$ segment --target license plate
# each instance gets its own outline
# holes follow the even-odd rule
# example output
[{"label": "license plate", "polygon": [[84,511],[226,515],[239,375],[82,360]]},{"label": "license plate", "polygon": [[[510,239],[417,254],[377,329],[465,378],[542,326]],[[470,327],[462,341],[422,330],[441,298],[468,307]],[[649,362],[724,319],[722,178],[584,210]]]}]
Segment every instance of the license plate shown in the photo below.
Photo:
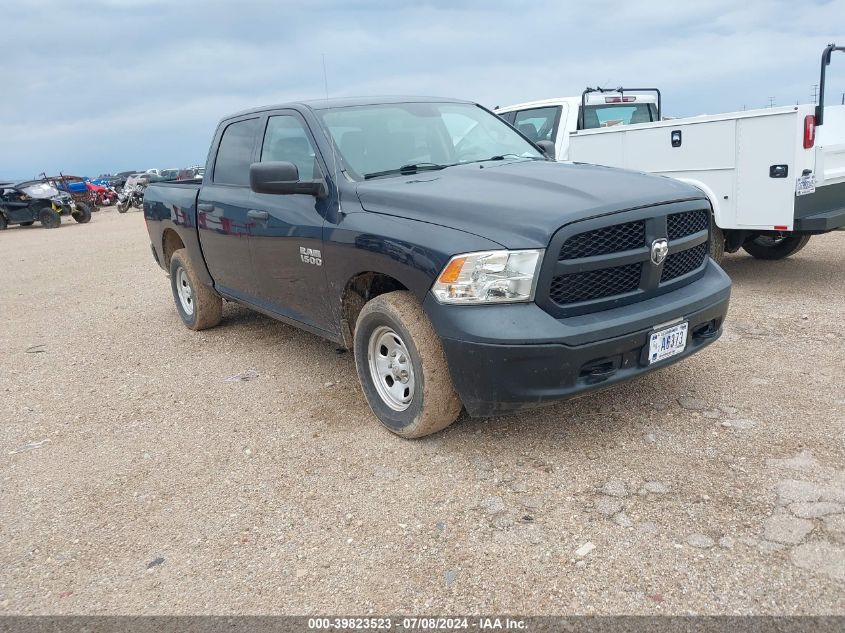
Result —
[{"label": "license plate", "polygon": [[799,177],[796,182],[796,196],[800,196],[814,193],[816,190],[816,180],[814,175],[810,174]]},{"label": "license plate", "polygon": [[688,322],[684,322],[658,331],[653,332],[650,337],[649,352],[649,364],[655,363],[678,354],[684,351],[686,345],[688,330]]}]

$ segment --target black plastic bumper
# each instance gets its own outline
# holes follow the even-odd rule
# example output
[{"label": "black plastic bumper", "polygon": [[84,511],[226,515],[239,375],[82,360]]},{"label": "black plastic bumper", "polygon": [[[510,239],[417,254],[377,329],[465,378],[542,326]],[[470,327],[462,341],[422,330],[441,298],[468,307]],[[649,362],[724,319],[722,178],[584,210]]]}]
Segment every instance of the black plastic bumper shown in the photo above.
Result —
[{"label": "black plastic bumper", "polygon": [[795,218],[793,227],[795,232],[814,233],[822,233],[831,231],[845,226],[845,183],[836,183],[838,184],[820,186],[815,193],[796,197],[795,202]]},{"label": "black plastic bumper", "polygon": [[[674,363],[706,346],[720,336],[730,297],[730,279],[712,260],[701,279],[681,289],[653,299],[593,314],[557,320],[534,304],[491,306],[442,306],[429,296],[424,305],[443,342],[453,382],[469,414],[473,416],[495,415],[551,403],[615,384]],[[682,353],[649,366],[646,351],[650,335],[657,326],[681,318],[689,322],[687,347]]]}]

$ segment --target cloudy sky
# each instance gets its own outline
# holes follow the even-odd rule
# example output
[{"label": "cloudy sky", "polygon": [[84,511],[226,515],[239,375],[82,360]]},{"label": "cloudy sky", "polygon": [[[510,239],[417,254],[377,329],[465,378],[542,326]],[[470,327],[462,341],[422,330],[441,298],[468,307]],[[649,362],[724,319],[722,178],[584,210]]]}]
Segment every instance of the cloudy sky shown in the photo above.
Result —
[{"label": "cloudy sky", "polygon": [[[3,41],[0,65],[4,85],[0,105],[0,177],[28,177],[43,171],[88,175],[132,169],[169,168],[204,162],[215,123],[225,114],[253,105],[324,96],[323,58],[325,54],[329,95],[430,94],[472,99],[491,107],[540,98],[578,94],[588,84],[661,87],[666,114],[693,115],[767,106],[771,97],[780,105],[810,102],[822,48],[833,40],[845,45],[845,0],[818,2],[787,0],[675,0],[671,2],[636,0],[560,0],[332,1],[326,0],[230,1],[152,0],[28,1],[6,2],[0,14]],[[845,53],[830,66],[828,99],[838,103],[845,88]]]}]

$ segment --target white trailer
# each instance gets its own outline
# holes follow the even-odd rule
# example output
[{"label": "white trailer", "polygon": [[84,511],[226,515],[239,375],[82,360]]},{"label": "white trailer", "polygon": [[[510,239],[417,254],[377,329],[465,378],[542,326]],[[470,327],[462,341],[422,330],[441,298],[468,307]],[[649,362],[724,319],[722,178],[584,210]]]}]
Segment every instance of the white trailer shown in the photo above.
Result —
[{"label": "white trailer", "polygon": [[[555,159],[598,164],[653,173],[679,179],[699,187],[711,199],[715,232],[710,254],[719,261],[724,251],[734,252],[741,247],[757,258],[780,259],[799,251],[813,235],[845,227],[845,106],[804,105],[763,109],[697,117],[661,120],[659,91],[654,97],[641,91],[589,89],[581,96],[530,102],[495,110],[526,136],[550,149],[553,142]],[[844,48],[829,46],[822,57],[822,83],[831,52]]]}]

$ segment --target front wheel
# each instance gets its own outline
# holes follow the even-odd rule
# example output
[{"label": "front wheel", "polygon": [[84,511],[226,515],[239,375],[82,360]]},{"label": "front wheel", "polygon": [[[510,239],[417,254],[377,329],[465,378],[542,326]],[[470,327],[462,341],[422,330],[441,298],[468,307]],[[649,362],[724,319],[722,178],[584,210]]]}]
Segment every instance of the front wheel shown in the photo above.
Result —
[{"label": "front wheel", "polygon": [[44,228],[56,228],[60,226],[61,222],[61,217],[59,213],[50,207],[43,207],[39,213],[39,221]]},{"label": "front wheel", "polygon": [[749,242],[743,244],[742,248],[749,254],[756,258],[766,260],[777,260],[786,258],[798,252],[805,247],[811,236],[809,235],[793,235],[789,236],[760,236]]},{"label": "front wheel", "polygon": [[125,213],[127,212],[129,207],[129,203],[128,199],[126,200],[117,202],[117,209],[119,213]]},{"label": "front wheel", "polygon": [[717,264],[721,264],[724,258],[725,248],[725,239],[724,232],[716,225],[714,219],[711,223],[710,248],[710,256]]},{"label": "front wheel", "polygon": [[374,414],[387,429],[404,438],[419,438],[446,428],[459,417],[462,404],[454,388],[441,342],[419,302],[408,291],[395,291],[378,296],[365,305],[357,320],[354,336],[354,352],[357,372],[365,396]]},{"label": "front wheel", "polygon": [[92,211],[90,206],[85,203],[80,202],[76,204],[77,210],[71,214],[76,222],[82,224],[86,223],[90,221],[92,216]]},{"label": "front wheel", "polygon": [[222,299],[210,288],[200,282],[195,272],[185,249],[178,249],[172,254],[170,266],[171,287],[177,310],[184,324],[189,328],[196,331],[210,328],[216,326],[222,318]]}]

